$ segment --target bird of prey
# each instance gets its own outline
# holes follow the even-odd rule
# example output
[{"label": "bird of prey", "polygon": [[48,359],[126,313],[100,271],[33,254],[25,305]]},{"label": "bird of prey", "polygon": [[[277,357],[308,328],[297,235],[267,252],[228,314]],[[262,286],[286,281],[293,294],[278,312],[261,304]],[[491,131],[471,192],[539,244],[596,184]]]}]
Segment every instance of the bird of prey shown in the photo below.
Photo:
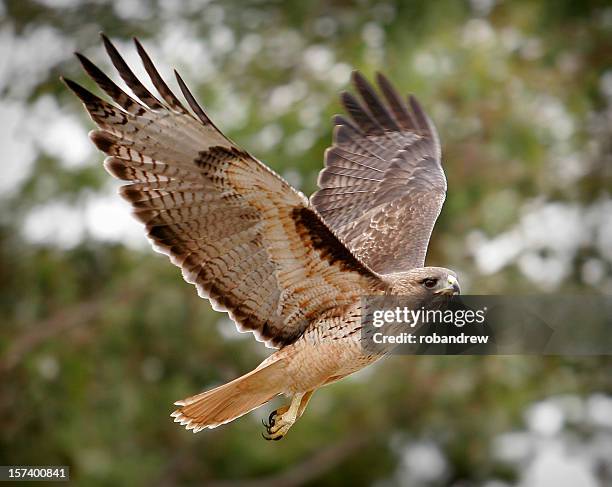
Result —
[{"label": "bird of prey", "polygon": [[456,273],[442,267],[423,267],[428,241],[446,195],[446,183],[436,129],[414,97],[402,98],[384,76],[377,74],[378,91],[357,71],[351,77],[358,96],[345,92],[340,97],[348,116],[334,117],[333,145],[325,152],[325,166],[318,179],[320,189],[308,199],[267,166],[229,140],[207,116],[176,71],[176,79],[188,106],[179,100],[159,74],[139,41],[134,38],[136,49],[158,94],[154,94],[138,80],[107,36],[101,36],[114,67],[133,94],[129,95],[89,60],[76,53],[84,69],[115,104],[102,99],[68,78],[63,81],[80,98],[98,128],[88,134],[95,145],[107,155],[103,165],[111,175],[129,183],[121,187],[120,195],[132,204],[135,217],[142,222],[155,249],[167,255],[183,274],[217,310],[226,311],[241,331],[252,331],[259,340],[279,349],[252,371],[224,385],[176,402],[173,420],[196,432],[230,422],[282,394],[291,398],[290,404],[270,413],[264,438],[280,440],[303,412],[314,391],[376,361],[382,355],[365,353],[360,341],[361,296],[390,295],[410,296],[423,304],[437,296],[459,293]]}]

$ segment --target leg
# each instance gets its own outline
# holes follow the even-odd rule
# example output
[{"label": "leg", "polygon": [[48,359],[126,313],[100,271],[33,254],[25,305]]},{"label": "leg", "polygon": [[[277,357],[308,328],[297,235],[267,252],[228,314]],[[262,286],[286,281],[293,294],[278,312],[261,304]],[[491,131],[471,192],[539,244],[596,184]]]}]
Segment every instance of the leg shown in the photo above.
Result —
[{"label": "leg", "polygon": [[302,398],[299,408],[298,413],[298,417],[299,419],[302,415],[312,396],[314,392],[314,390],[309,390],[311,391],[306,392]]},{"label": "leg", "polygon": [[272,412],[269,418],[269,424],[263,423],[266,428],[266,433],[262,436],[268,440],[279,440],[285,436],[288,431],[295,422],[303,413],[314,391],[314,389],[305,393],[295,394],[289,406],[284,406]]}]

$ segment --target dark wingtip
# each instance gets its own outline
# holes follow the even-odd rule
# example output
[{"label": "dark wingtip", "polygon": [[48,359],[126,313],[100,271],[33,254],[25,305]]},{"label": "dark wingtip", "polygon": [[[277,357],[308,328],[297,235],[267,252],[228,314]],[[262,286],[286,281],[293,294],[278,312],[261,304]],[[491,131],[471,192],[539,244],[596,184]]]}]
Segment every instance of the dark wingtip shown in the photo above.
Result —
[{"label": "dark wingtip", "polygon": [[74,81],[70,79],[63,76],[60,76],[60,80],[70,89],[76,94],[78,95],[79,91],[86,90],[80,85]]},{"label": "dark wingtip", "polygon": [[353,77],[352,75],[353,82],[358,89],[361,85],[361,87],[372,88],[372,86],[367,77],[361,72],[357,70],[353,71]]},{"label": "dark wingtip", "polygon": [[147,62],[152,63],[150,59],[141,42],[135,37],[133,37],[133,41],[135,45],[138,54],[143,62],[144,63],[146,64]]},{"label": "dark wingtip", "polygon": [[332,118],[332,123],[335,125],[343,125],[345,122],[344,117],[338,114],[335,114]]},{"label": "dark wingtip", "polygon": [[430,125],[428,121],[424,110],[422,106],[415,96],[409,93],[408,97],[408,101],[414,115],[418,123],[418,127],[422,134],[426,134],[430,132]]},{"label": "dark wingtip", "polygon": [[354,80],[361,80],[365,78],[364,75],[358,70],[356,69],[351,72],[351,78]]},{"label": "dark wingtip", "polygon": [[341,104],[343,105],[344,109],[348,111],[350,113],[351,106],[353,106],[356,102],[355,98],[352,94],[351,92],[344,90],[342,91],[341,91],[339,96]]},{"label": "dark wingtip", "polygon": [[395,87],[387,77],[381,72],[377,71],[376,74],[376,81],[379,87],[383,92],[387,99],[391,103],[392,98],[400,98],[396,91]]},{"label": "dark wingtip", "polygon": [[352,100],[353,97],[352,97],[351,93],[345,90],[342,90],[339,95],[340,98],[342,102]]},{"label": "dark wingtip", "polygon": [[110,149],[115,145],[115,141],[113,137],[107,132],[100,130],[93,130],[88,134],[90,139],[96,146],[100,150],[108,154],[110,153]]},{"label": "dark wingtip", "polygon": [[421,112],[422,114],[423,110],[423,109],[420,103],[417,99],[413,94],[408,94],[408,96],[407,96],[409,104],[415,113]]},{"label": "dark wingtip", "polygon": [[118,52],[111,40],[104,33],[100,33],[100,36],[106,49],[109,54],[109,55],[117,53],[118,55]]},{"label": "dark wingtip", "polygon": [[367,81],[364,75],[358,70],[353,70],[351,74],[351,81],[354,87],[355,86],[359,91],[359,87],[363,85],[364,83],[367,84]]},{"label": "dark wingtip", "polygon": [[110,39],[107,35],[102,32],[100,32],[99,35],[102,40],[106,50],[109,51],[109,49],[115,50],[111,40]]},{"label": "dark wingtip", "polygon": [[68,78],[62,76],[60,79],[83,103],[87,104],[96,101],[98,98],[92,93],[74,81]]},{"label": "dark wingtip", "polygon": [[391,85],[391,83],[387,77],[382,73],[380,71],[376,71],[375,75],[378,85],[382,87],[382,85],[386,84],[387,85]]},{"label": "dark wingtip", "polygon": [[94,64],[84,55],[79,52],[74,52],[74,54],[77,58],[85,70],[89,73],[91,67],[96,68]]}]

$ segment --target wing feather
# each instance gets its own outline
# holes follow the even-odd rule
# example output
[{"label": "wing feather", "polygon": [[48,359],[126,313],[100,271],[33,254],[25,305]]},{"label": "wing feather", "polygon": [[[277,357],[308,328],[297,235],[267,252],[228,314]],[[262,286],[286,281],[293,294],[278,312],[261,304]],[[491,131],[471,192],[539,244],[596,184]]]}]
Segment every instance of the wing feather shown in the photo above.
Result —
[{"label": "wing feather", "polygon": [[360,73],[354,72],[353,83],[362,101],[348,93],[341,94],[341,101],[351,119],[335,115],[333,145],[325,152],[325,168],[321,171],[318,181],[320,189],[311,198],[311,202],[331,227],[354,253],[373,270],[382,274],[399,272],[424,265],[429,238],[445,198],[446,180],[441,164],[441,153],[436,129],[416,99],[410,95],[405,102],[389,81],[380,72],[376,78],[382,99],[373,87]]},{"label": "wing feather", "polygon": [[100,34],[106,50],[111,60],[121,77],[134,93],[138,97],[151,109],[159,109],[164,108],[162,104],[140,81],[134,74],[117,50],[108,37],[103,34]]},{"label": "wing feather", "polygon": [[142,46],[138,39],[134,38],[134,42],[138,53],[149,76],[151,81],[162,97],[171,108],[183,113],[187,114],[188,112],[182,104],[170,89],[159,73],[148,55]]},{"label": "wing feather", "polygon": [[[298,338],[311,320],[323,312],[349,304],[362,294],[376,292],[384,286],[380,278],[347,249],[311,206],[307,199],[271,170],[227,139],[210,120],[177,73],[177,82],[195,116],[187,110],[164,82],[140,43],[136,41],[136,47],[147,71],[163,102],[147,90],[134,75],[109,39],[103,37],[106,49],[120,75],[140,101],[130,97],[88,59],[79,56],[86,72],[119,106],[112,105],[69,79],[64,82],[82,101],[99,129],[89,133],[94,144],[108,155],[104,164],[110,174],[129,183],[121,188],[120,193],[132,205],[134,214],[146,227],[147,235],[157,250],[168,255],[173,263],[181,268],[185,279],[196,286],[200,295],[210,299],[215,309],[226,310],[241,329],[251,331],[272,346],[284,346]],[[337,168],[353,178],[365,169],[357,167]]]}]

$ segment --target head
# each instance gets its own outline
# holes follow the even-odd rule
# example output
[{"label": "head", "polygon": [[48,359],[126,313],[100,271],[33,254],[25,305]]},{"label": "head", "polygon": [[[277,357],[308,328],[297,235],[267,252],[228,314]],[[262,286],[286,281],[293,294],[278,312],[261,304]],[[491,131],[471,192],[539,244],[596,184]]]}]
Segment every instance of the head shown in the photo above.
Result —
[{"label": "head", "polygon": [[394,274],[389,277],[390,290],[389,294],[413,297],[424,302],[454,295],[461,293],[456,273],[449,269],[438,267],[425,267],[423,268],[417,268],[401,273]]}]

